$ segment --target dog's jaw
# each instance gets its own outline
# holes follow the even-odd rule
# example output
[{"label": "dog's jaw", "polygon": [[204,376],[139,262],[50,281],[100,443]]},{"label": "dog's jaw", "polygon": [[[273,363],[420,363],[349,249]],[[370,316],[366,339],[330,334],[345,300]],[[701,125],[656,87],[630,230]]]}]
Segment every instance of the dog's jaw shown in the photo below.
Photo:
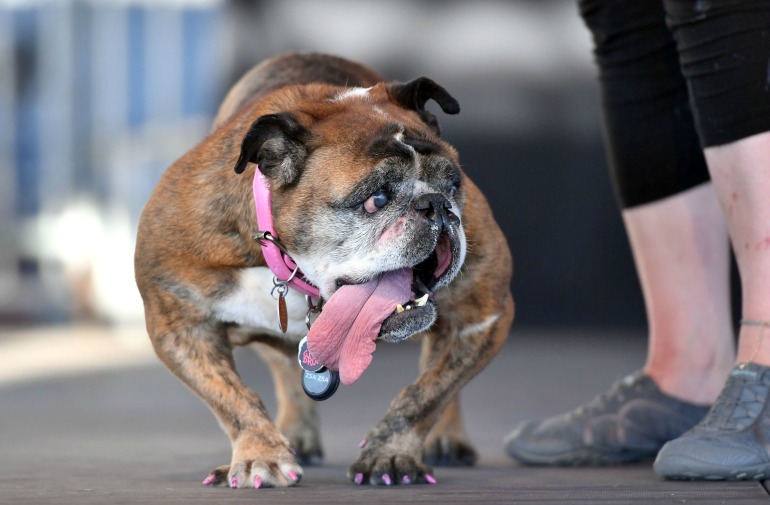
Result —
[{"label": "dog's jaw", "polygon": [[[434,239],[427,243],[425,233],[418,233],[420,245],[419,251],[412,247],[414,240],[401,240],[394,250],[389,250],[382,254],[357,257],[345,262],[315,261],[299,256],[294,258],[306,275],[320,287],[322,296],[328,301],[342,285],[362,284],[392,271],[407,268],[412,271],[411,298],[394,303],[393,312],[383,322],[378,338],[383,341],[399,342],[431,327],[437,316],[437,302],[434,297],[435,292],[448,286],[458,274],[464,262],[467,249],[464,230],[459,219],[450,228],[438,231]],[[330,255],[314,255],[313,258],[326,258]]]},{"label": "dog's jaw", "polygon": [[[456,236],[452,239],[447,233],[442,233],[437,240],[436,246],[428,258],[413,267],[414,274],[413,289],[415,296],[415,300],[409,302],[403,309],[399,307],[383,322],[379,336],[380,340],[388,342],[398,342],[430,328],[436,320],[438,304],[433,295],[437,291],[449,285],[458,274],[464,262],[466,251],[466,243],[463,227],[458,224]],[[421,270],[422,265],[436,270]]]}]

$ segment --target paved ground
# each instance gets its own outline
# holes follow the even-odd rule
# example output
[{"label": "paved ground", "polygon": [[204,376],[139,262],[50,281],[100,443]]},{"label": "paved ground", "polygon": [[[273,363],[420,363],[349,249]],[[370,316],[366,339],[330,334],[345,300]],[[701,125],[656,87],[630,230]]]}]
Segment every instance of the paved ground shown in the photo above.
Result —
[{"label": "paved ground", "polygon": [[[654,475],[649,463],[617,468],[552,469],[523,467],[510,462],[501,451],[501,439],[518,421],[556,413],[575,406],[607,387],[611,381],[642,365],[645,342],[637,335],[558,332],[515,331],[507,347],[491,366],[467,387],[463,398],[469,432],[481,455],[480,465],[471,469],[435,469],[439,485],[384,488],[353,486],[344,475],[357,453],[357,443],[384,411],[395,392],[415,376],[418,345],[380,346],[372,366],[355,386],[341,388],[333,399],[321,404],[322,427],[327,457],[324,466],[306,468],[301,486],[291,489],[237,490],[204,487],[199,483],[211,468],[227,462],[230,446],[211,414],[192,394],[155,361],[141,330],[106,331],[101,329],[67,328],[29,332],[5,331],[0,339],[0,405],[0,504],[236,503],[567,503],[575,504],[668,503],[770,503],[770,498],[761,483],[713,483],[663,482]],[[264,394],[268,408],[275,408],[268,377],[257,358],[246,350],[238,353],[239,367],[248,384]]]}]

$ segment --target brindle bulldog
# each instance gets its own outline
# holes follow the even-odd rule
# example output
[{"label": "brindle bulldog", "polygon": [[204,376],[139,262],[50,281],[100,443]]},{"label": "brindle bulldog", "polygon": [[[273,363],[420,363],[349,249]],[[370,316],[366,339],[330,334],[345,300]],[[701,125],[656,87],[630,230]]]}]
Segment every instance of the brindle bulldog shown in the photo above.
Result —
[{"label": "brindle bulldog", "polygon": [[[482,193],[461,169],[456,150],[440,137],[436,117],[424,108],[433,99],[446,114],[459,113],[459,103],[443,88],[425,76],[406,83],[389,82],[362,65],[328,55],[293,54],[270,59],[251,70],[231,89],[216,117],[213,133],[166,170],[146,205],[139,224],[135,260],[136,279],[144,301],[147,329],[157,355],[213,412],[232,443],[232,461],[212,471],[203,482],[241,488],[296,485],[304,474],[299,464],[323,457],[313,401],[304,394],[296,361],[298,343],[306,335],[309,354],[350,385],[365,371],[377,341],[398,342],[418,335],[423,339],[419,377],[393,400],[383,419],[372,428],[348,476],[356,484],[436,483],[429,464],[472,464],[477,456],[462,427],[457,392],[492,359],[505,342],[515,311],[509,286],[513,266],[508,246]],[[277,421],[272,421],[259,396],[246,387],[236,371],[232,348],[255,343],[275,379],[278,402]],[[310,307],[316,309],[323,299],[323,308],[308,332],[305,319]],[[262,184],[268,203],[255,212],[255,188]],[[271,271],[270,257],[282,265]]]}]

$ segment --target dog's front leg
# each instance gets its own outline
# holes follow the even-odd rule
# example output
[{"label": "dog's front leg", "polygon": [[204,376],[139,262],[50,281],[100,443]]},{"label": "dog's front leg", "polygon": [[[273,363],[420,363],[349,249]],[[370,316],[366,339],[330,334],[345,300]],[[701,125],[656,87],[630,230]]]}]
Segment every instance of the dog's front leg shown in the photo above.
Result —
[{"label": "dog's front leg", "polygon": [[417,482],[435,483],[432,469],[422,462],[423,445],[428,434],[441,414],[463,386],[493,358],[505,342],[513,316],[513,304],[511,296],[507,293],[497,311],[486,316],[482,313],[480,322],[472,326],[473,335],[449,323],[428,335],[429,339],[443,339],[444,345],[430,346],[437,351],[426,360],[428,364],[415,383],[403,389],[394,400],[385,416],[367,435],[365,445],[357,461],[349,468],[348,475],[357,485],[366,482],[374,484],[409,484]]},{"label": "dog's front leg", "polygon": [[[453,397],[434,424],[426,438],[423,449],[423,460],[426,464],[441,466],[472,466],[477,461],[477,454],[466,433],[463,422],[460,405],[459,392]],[[451,343],[451,339],[443,338],[441,333],[436,331],[426,333],[422,341],[422,349],[420,363],[420,371],[424,372],[432,366],[435,359],[446,351],[446,347]],[[437,326],[442,328],[453,323],[440,320]],[[449,331],[453,334],[459,330],[454,328]]]},{"label": "dog's front leg", "polygon": [[217,484],[224,481],[232,487],[290,486],[298,483],[302,475],[302,468],[296,463],[288,441],[274,426],[259,396],[245,386],[236,371],[231,347],[223,328],[205,323],[189,328],[176,327],[172,324],[155,324],[148,328],[156,352],[169,369],[199,396],[213,412],[232,443],[231,463],[217,468],[204,480],[204,484]]}]

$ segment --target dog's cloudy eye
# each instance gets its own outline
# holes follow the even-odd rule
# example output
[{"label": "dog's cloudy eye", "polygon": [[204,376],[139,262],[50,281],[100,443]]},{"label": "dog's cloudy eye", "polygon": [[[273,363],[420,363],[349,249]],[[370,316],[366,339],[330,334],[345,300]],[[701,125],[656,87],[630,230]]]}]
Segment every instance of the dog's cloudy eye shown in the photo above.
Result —
[{"label": "dog's cloudy eye", "polygon": [[450,197],[454,198],[456,195],[457,191],[457,187],[455,186],[453,186],[450,191]]},{"label": "dog's cloudy eye", "polygon": [[385,190],[379,190],[370,196],[364,203],[364,208],[368,213],[372,213],[376,212],[384,207],[389,201],[387,193]]}]

